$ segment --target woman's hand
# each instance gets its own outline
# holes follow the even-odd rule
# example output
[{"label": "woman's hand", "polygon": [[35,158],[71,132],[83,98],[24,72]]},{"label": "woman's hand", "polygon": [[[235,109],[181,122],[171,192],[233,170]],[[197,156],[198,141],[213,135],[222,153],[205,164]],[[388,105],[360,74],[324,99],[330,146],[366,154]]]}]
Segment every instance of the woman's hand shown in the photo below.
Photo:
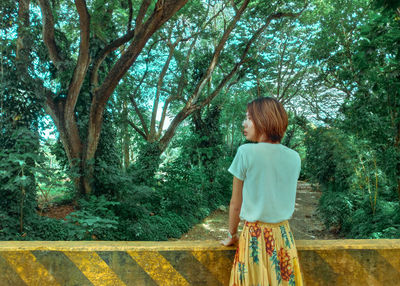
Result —
[{"label": "woman's hand", "polygon": [[238,241],[238,237],[236,234],[235,236],[226,238],[226,239],[221,241],[221,244],[225,246],[228,246],[236,244]]}]

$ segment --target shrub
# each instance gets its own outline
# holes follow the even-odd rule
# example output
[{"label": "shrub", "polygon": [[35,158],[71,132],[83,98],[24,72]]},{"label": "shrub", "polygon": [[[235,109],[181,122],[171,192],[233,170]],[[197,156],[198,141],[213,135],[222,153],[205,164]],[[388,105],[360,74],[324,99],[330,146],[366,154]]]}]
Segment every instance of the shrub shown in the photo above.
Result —
[{"label": "shrub", "polygon": [[397,215],[398,207],[398,197],[394,198],[395,191],[393,185],[392,175],[387,173],[386,161],[381,159],[385,157],[386,149],[373,149],[370,141],[358,139],[353,136],[346,135],[343,131],[333,128],[327,128],[319,127],[309,132],[306,137],[307,154],[305,168],[305,172],[311,180],[320,184],[322,192],[318,210],[326,225],[340,231],[343,236],[354,238],[389,238],[399,237],[400,216]]},{"label": "shrub", "polygon": [[119,202],[109,201],[103,196],[95,197],[97,196],[92,196],[87,199],[83,199],[79,200],[80,210],[71,213],[66,217],[67,221],[71,224],[70,228],[71,236],[79,240],[85,239],[86,240],[96,239],[105,240],[110,232],[118,228],[118,218],[112,209],[114,206],[119,205]]}]

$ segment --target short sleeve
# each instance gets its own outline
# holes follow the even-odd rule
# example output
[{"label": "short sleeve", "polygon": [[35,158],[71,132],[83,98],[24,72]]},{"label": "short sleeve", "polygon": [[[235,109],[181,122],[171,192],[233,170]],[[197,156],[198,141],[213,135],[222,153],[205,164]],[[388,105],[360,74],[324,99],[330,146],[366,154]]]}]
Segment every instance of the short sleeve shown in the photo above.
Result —
[{"label": "short sleeve", "polygon": [[299,179],[301,171],[301,159],[298,153],[298,160],[299,164],[297,165],[299,165],[298,170],[298,179]]},{"label": "short sleeve", "polygon": [[243,152],[243,149],[239,147],[234,159],[229,168],[228,171],[233,175],[239,179],[243,181],[245,181],[244,180],[246,176],[246,164]]}]

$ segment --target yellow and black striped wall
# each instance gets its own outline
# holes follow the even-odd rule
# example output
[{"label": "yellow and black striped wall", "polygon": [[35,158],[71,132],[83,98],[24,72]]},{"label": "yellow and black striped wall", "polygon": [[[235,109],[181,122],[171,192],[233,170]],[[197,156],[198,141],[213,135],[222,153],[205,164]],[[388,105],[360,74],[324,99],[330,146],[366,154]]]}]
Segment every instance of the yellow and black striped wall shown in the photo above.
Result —
[{"label": "yellow and black striped wall", "polygon": [[[0,286],[38,285],[42,286],[53,285],[69,285],[73,286],[98,285],[227,285],[235,250],[233,247],[221,247],[217,241],[153,242],[101,242],[97,241],[83,242],[4,242],[0,243]],[[336,240],[296,241],[298,249],[305,285],[380,285],[385,286],[400,285],[400,240],[388,240]]]}]

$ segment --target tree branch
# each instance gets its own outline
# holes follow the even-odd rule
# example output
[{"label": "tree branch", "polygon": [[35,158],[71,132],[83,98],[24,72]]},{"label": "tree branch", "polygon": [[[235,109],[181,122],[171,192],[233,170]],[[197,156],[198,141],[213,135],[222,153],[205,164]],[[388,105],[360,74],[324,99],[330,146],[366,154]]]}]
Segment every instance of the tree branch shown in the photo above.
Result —
[{"label": "tree branch", "polygon": [[38,0],[41,11],[42,17],[42,27],[43,25],[42,32],[43,40],[48,50],[50,58],[56,68],[60,69],[63,61],[58,52],[58,49],[55,41],[54,30],[54,18],[51,9],[50,4],[48,0]]},{"label": "tree branch", "polygon": [[158,130],[156,137],[158,139],[160,138],[163,128],[165,120],[168,107],[169,103],[173,100],[174,97],[171,96],[166,99],[166,100],[163,107],[161,118]]},{"label": "tree branch", "polygon": [[139,129],[137,125],[132,122],[132,121],[129,120],[127,121],[132,128],[138,133],[146,140],[147,140],[147,137],[145,133]]},{"label": "tree branch", "polygon": [[[186,82],[185,78],[187,70],[188,65],[189,67],[190,56],[193,50],[202,29],[208,25],[220,14],[221,14],[226,6],[222,4],[222,8],[215,13],[212,17],[201,26],[198,27],[197,32],[187,37],[182,39],[182,42],[186,41],[192,38],[194,38],[194,39],[187,53],[185,60],[185,64],[183,68],[182,67],[181,75],[179,81],[176,95],[172,96],[175,98],[181,98],[185,103],[186,104],[187,102],[182,95],[183,93],[184,86]],[[168,106],[164,106],[163,113],[164,114],[166,114],[165,109]],[[206,12],[205,17],[207,16],[209,9],[208,7],[207,14]],[[163,123],[163,116],[161,119],[161,123]],[[162,124],[160,124],[160,128],[162,131]],[[174,100],[172,99],[172,97],[170,101]],[[160,129],[159,132],[160,134]]]},{"label": "tree branch", "polygon": [[134,95],[131,94],[130,97],[131,103],[134,108],[136,113],[138,116],[142,125],[144,132],[146,135],[145,139],[147,140],[149,133],[147,126],[147,125],[143,116],[143,115],[138,107],[138,106],[134,98]]},{"label": "tree branch", "polygon": [[[147,127],[147,125],[142,113],[141,112],[137,105],[136,100],[135,102],[135,97],[138,92],[139,89],[143,83],[146,76],[148,72],[148,62],[146,59],[146,68],[144,73],[141,79],[136,87],[134,91],[130,96],[130,99],[135,111],[139,117],[141,123],[144,131],[146,135],[146,140],[149,135],[149,131]],[[152,49],[158,41],[154,41],[156,42],[153,42],[148,51],[148,55],[149,55]]]},{"label": "tree branch", "polygon": [[[201,33],[200,30],[207,26],[214,19],[222,12],[226,5],[223,5],[221,9],[216,12],[211,18],[200,27],[198,29],[195,33],[187,37],[182,39],[181,42],[187,41],[192,38],[194,38],[186,55],[185,62],[181,72],[181,76],[180,76],[177,90],[176,94],[170,95],[166,100],[164,104],[160,121],[158,131],[156,137],[160,138],[162,133],[165,120],[169,104],[169,103],[178,98],[182,99],[186,104],[187,102],[182,95],[183,91],[186,81],[185,79],[190,60],[190,57],[198,38],[198,35]],[[206,15],[209,13],[207,11]]]},{"label": "tree branch", "polygon": [[98,70],[100,67],[102,63],[109,53],[110,53],[115,50],[120,46],[126,43],[131,40],[134,36],[135,32],[135,30],[130,30],[123,36],[115,40],[105,47],[96,58],[94,62],[91,74],[91,80],[90,78],[91,85],[95,88],[95,90],[98,85]]},{"label": "tree branch", "polygon": [[[20,0],[18,10],[18,18],[20,25],[17,31],[17,50],[16,52],[17,60],[21,61],[25,64],[18,70],[30,79],[30,80],[37,88],[34,92],[37,97],[38,98],[45,103],[45,110],[51,117],[56,125],[60,135],[61,141],[65,149],[68,160],[71,163],[76,150],[68,146],[68,137],[62,121],[64,109],[64,99],[60,99],[56,103],[54,99],[55,96],[51,90],[45,87],[43,80],[39,78],[33,78],[26,68],[26,64],[28,61],[28,56],[31,51],[31,47],[26,45],[25,40],[27,29],[29,26],[29,8],[30,0]],[[44,23],[43,26],[47,26]]]},{"label": "tree branch", "polygon": [[183,120],[185,120],[189,115],[195,111],[197,107],[191,106],[184,106],[178,113],[174,118],[170,124],[166,131],[162,137],[159,142],[159,146],[162,151],[167,147],[177,128]]},{"label": "tree branch", "polygon": [[182,98],[183,100],[183,95],[182,97],[184,87],[186,82],[185,78],[186,78],[187,71],[189,64],[190,60],[190,56],[193,50],[198,38],[196,36],[193,41],[186,56],[184,67],[183,66],[182,71],[180,79],[178,84],[177,95],[178,98]]},{"label": "tree branch", "polygon": [[145,45],[153,34],[183,6],[185,5],[188,0],[158,0],[156,7],[153,13],[139,29],[135,29],[135,35],[132,42],[127,49],[118,60],[107,75],[102,84],[96,91],[93,96],[90,111],[87,142],[85,157],[88,160],[93,159],[98,145],[102,122],[104,108],[109,98],[124,75],[136,60]]},{"label": "tree branch", "polygon": [[128,0],[129,11],[128,22],[127,32],[129,32],[132,28],[132,23],[133,13],[132,0]]},{"label": "tree branch", "polygon": [[200,80],[195,89],[192,95],[188,100],[187,104],[191,105],[193,102],[195,103],[205,85],[210,78],[214,70],[217,63],[222,50],[224,46],[236,24],[241,17],[247,7],[249,3],[249,0],[244,0],[240,8],[231,22],[228,26],[214,51],[214,53],[209,65],[205,73]]},{"label": "tree branch", "polygon": [[139,9],[138,15],[135,22],[135,30],[137,31],[141,29],[142,27],[143,21],[149,6],[151,4],[151,0],[143,0],[141,5]]},{"label": "tree branch", "polygon": [[30,0],[19,0],[18,13],[18,20],[20,24],[17,29],[16,55],[17,60],[24,65],[24,69],[26,72],[26,64],[28,60],[28,55],[30,54],[31,50],[26,40],[28,35],[27,29],[30,25],[29,14],[29,8]]},{"label": "tree branch", "polygon": [[271,14],[266,20],[266,23],[255,32],[252,37],[248,42],[242,54],[239,62],[235,64],[235,65],[229,74],[223,78],[223,79],[218,86],[200,105],[202,107],[208,104],[209,104],[214,97],[217,96],[220,91],[223,87],[233,76],[238,70],[241,65],[246,61],[246,57],[250,48],[252,45],[266,28],[268,27],[270,23],[273,19],[277,19],[288,16],[298,15],[299,14],[285,13],[287,14],[281,13]]},{"label": "tree branch", "polygon": [[231,4],[234,9],[236,14],[240,12],[239,11],[234,1],[235,0],[230,0]]},{"label": "tree branch", "polygon": [[85,0],[75,0],[75,4],[79,15],[80,29],[80,41],[79,54],[74,72],[69,85],[67,98],[66,99],[64,111],[64,117],[66,128],[69,132],[68,136],[70,140],[80,145],[82,144],[80,139],[78,127],[76,122],[74,110],[80,91],[82,85],[88,69],[90,59],[89,56],[89,48],[90,26],[90,17],[87,10]]},{"label": "tree branch", "polygon": [[180,38],[179,38],[174,42],[176,43],[170,43],[169,46],[169,52],[168,57],[159,76],[158,82],[157,83],[157,87],[155,99],[153,104],[153,108],[151,120],[150,131],[150,138],[152,139],[155,137],[156,133],[155,127],[156,123],[156,118],[161,90],[165,75],[169,67],[169,65],[176,47],[180,40]]},{"label": "tree branch", "polygon": [[178,86],[176,94],[171,94],[166,100],[164,105],[158,130],[157,138],[160,138],[163,128],[168,108],[169,103],[178,98],[180,98],[184,100],[182,95],[183,93],[184,86],[186,81],[185,80],[186,72],[189,64],[190,56],[197,40],[197,36],[193,41],[186,56],[185,63],[183,67],[181,72],[181,76],[179,80]]},{"label": "tree branch", "polygon": [[220,83],[213,91],[204,101],[197,105],[201,108],[207,105],[219,94],[222,89],[232,78],[237,72],[240,66],[244,63],[244,59],[242,59],[239,63],[235,64],[234,68],[230,71],[230,73],[224,77]]},{"label": "tree branch", "polygon": [[71,113],[73,112],[80,90],[88,68],[90,59],[89,52],[90,23],[90,16],[87,9],[85,0],[75,0],[76,7],[79,15],[80,29],[80,39],[79,54],[76,66],[68,89],[68,93],[66,105],[66,112]]},{"label": "tree branch", "polygon": [[233,28],[248,4],[245,0],[239,10],[240,14],[235,16],[235,19],[231,22],[220,41],[214,53],[213,58],[206,73],[202,78],[191,98],[190,98],[186,104],[172,121],[160,141],[160,149],[164,150],[170,141],[180,123],[195,110],[200,109],[211,102],[211,100],[217,96],[222,89],[231,79],[236,73],[241,65],[247,61],[246,56],[252,44],[268,26],[272,20],[284,17],[298,17],[302,12],[296,14],[292,13],[277,13],[270,15],[267,19],[265,24],[260,28],[256,32],[248,42],[241,56],[240,60],[232,69],[229,74],[224,77],[220,83],[208,97],[200,103],[192,104],[199,94],[199,93],[209,79],[217,61],[220,53],[226,41],[226,37],[228,37]]},{"label": "tree branch", "polygon": [[301,70],[290,79],[286,85],[283,90],[282,95],[281,97],[283,98],[285,97],[288,90],[293,84],[300,81],[301,82],[304,76],[305,75],[306,69],[302,70]]},{"label": "tree branch", "polygon": [[95,94],[96,100],[100,105],[104,106],[108,100],[118,83],[137,58],[139,54],[148,40],[154,33],[158,29],[183,6],[185,5],[188,0],[158,0],[156,7],[153,13],[139,29],[135,29],[135,35],[131,43],[125,52],[118,60],[107,75],[104,81]]}]

